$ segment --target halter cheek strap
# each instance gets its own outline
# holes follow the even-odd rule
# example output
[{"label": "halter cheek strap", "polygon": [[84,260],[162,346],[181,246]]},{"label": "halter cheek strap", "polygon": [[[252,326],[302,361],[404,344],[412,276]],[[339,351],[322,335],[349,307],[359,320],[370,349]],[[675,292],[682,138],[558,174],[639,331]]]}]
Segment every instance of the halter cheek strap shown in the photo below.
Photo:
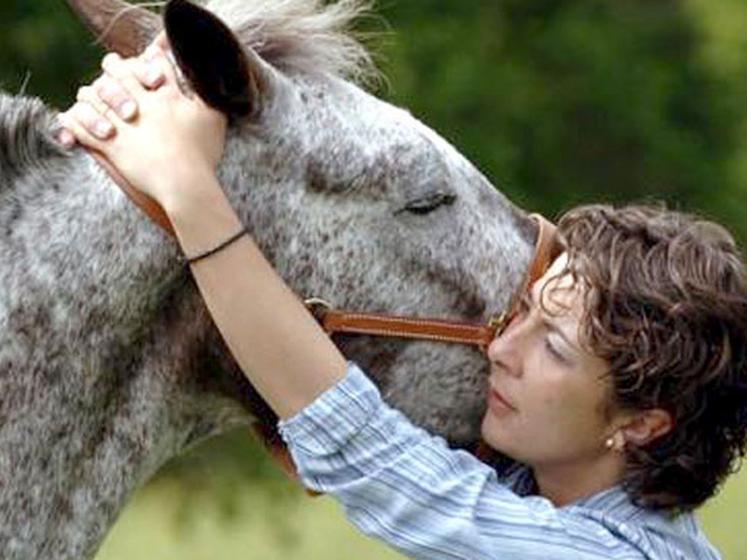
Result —
[{"label": "halter cheek strap", "polygon": [[512,297],[508,312],[492,318],[485,324],[475,324],[432,318],[418,318],[337,310],[322,299],[312,298],[306,300],[306,304],[329,335],[340,333],[393,337],[475,345],[484,351],[496,335],[500,333],[513,312],[517,298],[527,287],[541,277],[560,252],[556,242],[556,227],[539,214],[532,214],[531,218],[537,223],[538,232],[533,259],[528,272],[518,292]]}]

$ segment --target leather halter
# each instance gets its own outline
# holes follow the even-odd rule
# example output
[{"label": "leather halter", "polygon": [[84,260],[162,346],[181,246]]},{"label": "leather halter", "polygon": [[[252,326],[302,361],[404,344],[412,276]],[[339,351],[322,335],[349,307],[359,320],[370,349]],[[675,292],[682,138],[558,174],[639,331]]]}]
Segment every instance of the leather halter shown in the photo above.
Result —
[{"label": "leather halter", "polygon": [[324,300],[316,298],[306,299],[306,304],[328,334],[342,333],[394,337],[475,345],[484,351],[496,335],[500,334],[510,318],[518,295],[543,275],[549,265],[559,253],[555,240],[556,227],[542,216],[537,213],[529,215],[537,223],[538,229],[533,258],[528,272],[519,290],[511,300],[508,313],[504,313],[490,319],[487,324],[474,324],[440,319],[418,318],[378,314],[369,314],[336,310]]},{"label": "leather halter", "polygon": [[[393,337],[475,345],[484,351],[494,337],[501,333],[511,315],[517,297],[530,285],[543,275],[549,265],[559,253],[555,240],[556,227],[540,214],[530,214],[531,218],[537,223],[538,229],[533,258],[526,276],[518,292],[512,296],[509,312],[492,318],[485,324],[474,324],[442,319],[407,317],[374,313],[365,313],[337,310],[324,300],[317,298],[309,298],[304,302],[328,334],[343,333]],[[170,235],[175,237],[175,231],[166,213],[155,200],[133,187],[101,153],[92,150],[88,151],[130,199],[154,222]]]},{"label": "leather halter", "polygon": [[[487,324],[475,324],[439,319],[416,318],[379,314],[372,314],[335,310],[326,301],[316,298],[307,299],[305,303],[328,334],[343,333],[394,337],[473,345],[485,352],[492,339],[501,333],[513,314],[518,299],[525,290],[542,275],[560,252],[556,239],[556,227],[540,214],[530,214],[538,227],[533,259],[519,290],[512,296],[507,312],[489,320]],[[169,234],[175,237],[175,231],[166,213],[156,201],[130,185],[102,154],[92,150],[88,151],[131,200],[153,221]],[[283,471],[292,479],[297,479],[297,472],[287,449],[274,428],[261,420],[253,425],[254,432],[268,449]],[[474,451],[477,457],[487,462],[494,456],[494,451],[481,442]],[[313,496],[317,494],[312,491],[306,491]]]}]

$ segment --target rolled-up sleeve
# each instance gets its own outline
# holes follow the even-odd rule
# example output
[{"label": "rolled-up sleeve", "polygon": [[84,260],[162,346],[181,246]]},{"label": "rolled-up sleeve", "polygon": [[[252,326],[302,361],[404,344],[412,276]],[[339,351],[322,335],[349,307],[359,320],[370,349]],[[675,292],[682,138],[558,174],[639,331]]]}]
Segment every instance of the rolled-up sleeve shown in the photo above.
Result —
[{"label": "rolled-up sleeve", "polygon": [[356,365],[351,363],[346,377],[294,417],[279,423],[280,433],[288,445],[302,481],[311,489],[332,495],[341,502],[350,521],[366,534],[379,538],[413,558],[436,559],[469,559],[506,558],[570,560],[605,558],[641,558],[622,542],[597,525],[595,538],[588,538],[589,525],[567,519],[546,499],[538,496],[520,497],[499,481],[494,470],[466,452],[449,448],[445,441],[415,426],[402,414],[385,403],[376,387]]}]

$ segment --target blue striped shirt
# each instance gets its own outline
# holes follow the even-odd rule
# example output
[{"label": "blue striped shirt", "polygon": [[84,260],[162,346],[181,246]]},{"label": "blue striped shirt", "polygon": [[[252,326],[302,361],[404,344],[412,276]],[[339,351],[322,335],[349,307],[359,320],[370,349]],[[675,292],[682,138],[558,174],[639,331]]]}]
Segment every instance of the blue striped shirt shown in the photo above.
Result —
[{"label": "blue striped shirt", "polygon": [[290,450],[303,481],[309,488],[332,495],[343,504],[347,516],[362,532],[380,539],[410,557],[432,560],[443,559],[599,560],[611,558],[625,560],[711,560],[720,558],[690,513],[673,516],[635,506],[618,486],[559,508],[545,498],[530,494],[534,484],[530,469],[514,462],[497,470],[481,462],[467,452],[450,449],[442,438],[435,437],[410,423],[405,416],[384,403],[378,390],[359,368],[350,363],[348,376],[295,416],[279,423],[280,431]]}]

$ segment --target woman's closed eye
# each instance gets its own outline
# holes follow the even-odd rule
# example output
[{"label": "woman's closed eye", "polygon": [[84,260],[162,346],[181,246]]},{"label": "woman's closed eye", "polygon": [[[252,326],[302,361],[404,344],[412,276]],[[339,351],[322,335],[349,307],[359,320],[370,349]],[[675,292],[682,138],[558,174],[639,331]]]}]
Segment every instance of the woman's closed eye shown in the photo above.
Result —
[{"label": "woman's closed eye", "polygon": [[[542,322],[544,340],[543,343],[545,351],[556,361],[565,365],[570,365],[571,361],[567,355],[559,349],[557,341],[553,341],[551,337],[556,336],[555,330],[545,319]],[[525,316],[532,312],[535,305],[530,292],[526,292],[519,301],[517,307],[517,316]]]}]

